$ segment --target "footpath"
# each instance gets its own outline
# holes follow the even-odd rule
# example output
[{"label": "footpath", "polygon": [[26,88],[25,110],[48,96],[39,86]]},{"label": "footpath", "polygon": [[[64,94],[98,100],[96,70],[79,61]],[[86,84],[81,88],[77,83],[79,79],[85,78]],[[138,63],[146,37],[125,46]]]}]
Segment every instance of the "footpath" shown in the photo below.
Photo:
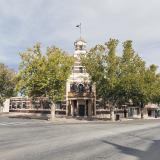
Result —
[{"label": "footpath", "polygon": [[[121,122],[135,120],[133,121],[138,120],[140,121],[142,119],[136,118],[137,119],[133,118],[120,118],[120,120],[116,121],[112,121],[109,119],[99,119],[94,117],[90,118],[84,117],[75,117],[77,118],[71,117],[55,117],[53,121],[52,122],[52,123],[57,124],[83,124],[87,123],[85,124],[92,123],[101,123],[114,122],[112,123],[117,122]],[[50,115],[43,114],[45,115],[37,114],[20,113],[0,113],[0,116],[3,117],[13,118],[26,119],[32,119],[43,120],[50,121]],[[156,119],[154,120],[160,119],[160,118],[156,118],[148,117],[150,118],[146,118],[142,120],[152,120]]]}]

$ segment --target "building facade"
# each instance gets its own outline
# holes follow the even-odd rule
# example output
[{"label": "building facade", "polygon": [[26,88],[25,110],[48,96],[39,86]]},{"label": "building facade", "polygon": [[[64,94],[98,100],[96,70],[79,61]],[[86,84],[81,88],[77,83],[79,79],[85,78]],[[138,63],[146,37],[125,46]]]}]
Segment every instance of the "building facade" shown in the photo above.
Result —
[{"label": "building facade", "polygon": [[96,115],[96,90],[95,85],[91,83],[89,75],[86,71],[85,67],[82,65],[80,57],[83,55],[85,56],[86,52],[86,47],[87,43],[81,38],[74,42],[75,50],[74,55],[75,61],[74,65],[72,69],[72,73],[68,79],[67,81],[66,88],[66,115],[71,116],[91,116]]}]

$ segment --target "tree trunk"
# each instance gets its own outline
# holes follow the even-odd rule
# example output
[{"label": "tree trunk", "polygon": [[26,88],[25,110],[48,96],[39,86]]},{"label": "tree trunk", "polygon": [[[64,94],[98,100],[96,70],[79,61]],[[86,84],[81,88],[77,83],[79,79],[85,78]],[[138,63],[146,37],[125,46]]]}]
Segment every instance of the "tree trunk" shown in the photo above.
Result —
[{"label": "tree trunk", "polygon": [[141,119],[145,118],[144,117],[143,114],[143,110],[144,106],[143,102],[141,102]]},{"label": "tree trunk", "polygon": [[115,115],[114,110],[115,112],[115,107],[113,106],[111,107],[110,108],[110,117],[111,121],[115,121]]},{"label": "tree trunk", "polygon": [[53,121],[55,120],[55,107],[56,107],[54,102],[52,102],[51,109],[51,115],[50,120]]}]

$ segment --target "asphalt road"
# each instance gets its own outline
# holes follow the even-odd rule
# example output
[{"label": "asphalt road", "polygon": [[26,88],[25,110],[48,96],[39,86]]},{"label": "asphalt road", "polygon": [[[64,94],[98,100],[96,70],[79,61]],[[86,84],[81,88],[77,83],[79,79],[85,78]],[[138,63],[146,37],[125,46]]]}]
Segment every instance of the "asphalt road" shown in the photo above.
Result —
[{"label": "asphalt road", "polygon": [[0,117],[0,160],[105,160],[103,159],[110,160],[160,160],[160,120],[145,120],[141,121],[137,120],[133,121],[110,123],[99,123],[77,124],[59,124],[57,125],[46,121],[32,120],[14,119],[10,119],[6,117]]}]

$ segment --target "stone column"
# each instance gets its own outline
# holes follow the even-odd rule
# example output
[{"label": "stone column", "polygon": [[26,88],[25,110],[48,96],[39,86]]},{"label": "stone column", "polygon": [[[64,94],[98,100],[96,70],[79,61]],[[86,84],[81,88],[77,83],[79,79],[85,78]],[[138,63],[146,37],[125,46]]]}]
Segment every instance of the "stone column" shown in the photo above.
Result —
[{"label": "stone column", "polygon": [[91,117],[92,115],[92,100],[88,100],[88,116]]},{"label": "stone column", "polygon": [[84,116],[87,116],[86,111],[86,106],[87,108],[86,103],[86,99],[85,102],[84,108],[85,106],[84,110],[85,110]]},{"label": "stone column", "polygon": [[79,101],[77,99],[77,116],[79,116]]},{"label": "stone column", "polygon": [[70,100],[71,112],[71,116],[73,116],[73,102],[74,101]]}]

